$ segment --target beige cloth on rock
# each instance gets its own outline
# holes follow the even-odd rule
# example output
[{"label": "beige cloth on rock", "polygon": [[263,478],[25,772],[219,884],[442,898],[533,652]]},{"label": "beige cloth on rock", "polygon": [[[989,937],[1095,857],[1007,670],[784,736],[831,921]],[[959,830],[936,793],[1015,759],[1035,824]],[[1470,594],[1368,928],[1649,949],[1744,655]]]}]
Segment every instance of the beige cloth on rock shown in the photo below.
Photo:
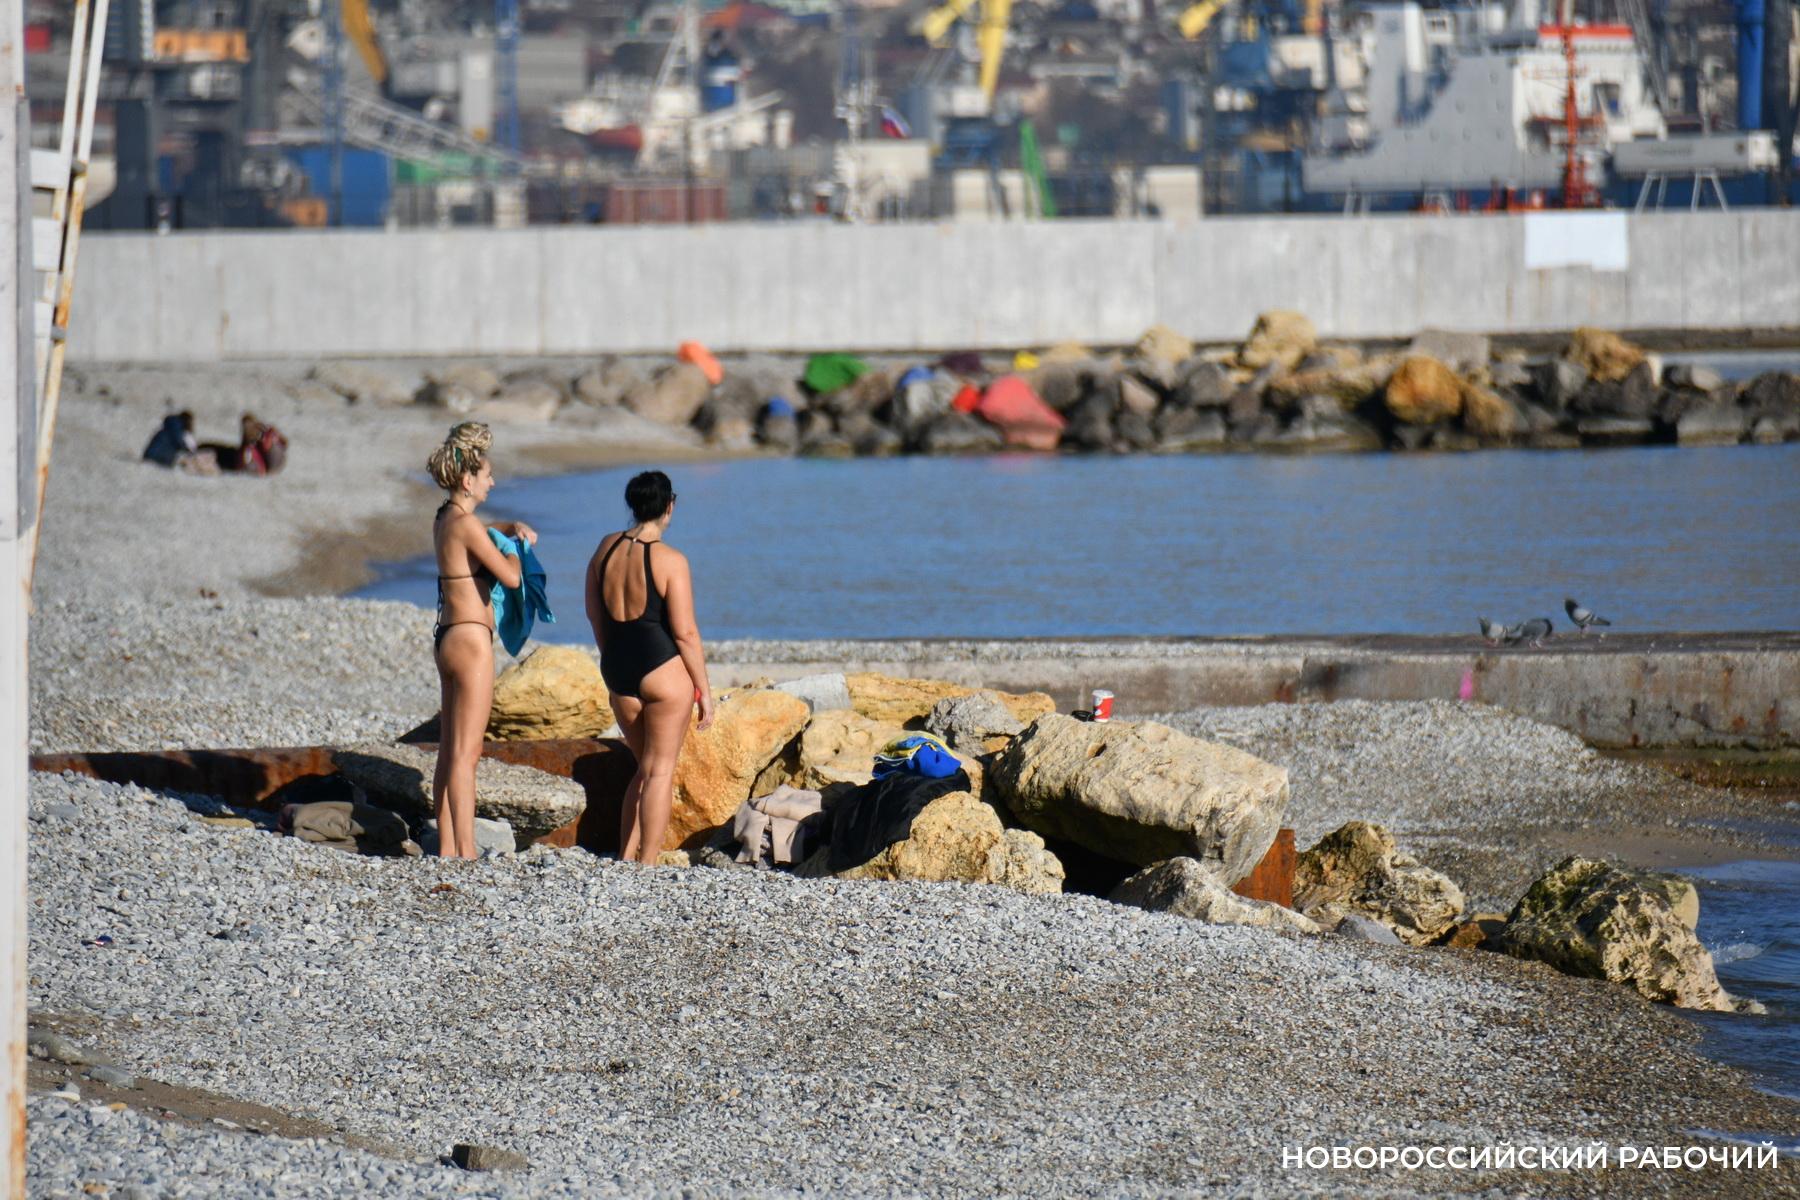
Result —
[{"label": "beige cloth on rock", "polygon": [[819,792],[782,785],[768,795],[747,800],[733,818],[732,835],[741,844],[736,861],[766,868],[776,865],[793,865],[805,858],[806,842],[811,827],[822,812],[822,797]]}]

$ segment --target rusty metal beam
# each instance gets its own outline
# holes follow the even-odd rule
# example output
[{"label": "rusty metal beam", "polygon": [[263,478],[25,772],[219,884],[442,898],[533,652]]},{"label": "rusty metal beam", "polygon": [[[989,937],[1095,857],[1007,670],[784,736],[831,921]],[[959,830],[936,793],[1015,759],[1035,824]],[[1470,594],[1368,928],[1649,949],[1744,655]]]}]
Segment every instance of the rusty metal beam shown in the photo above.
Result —
[{"label": "rusty metal beam", "polygon": [[1295,834],[1293,829],[1282,827],[1258,866],[1231,890],[1249,899],[1278,904],[1289,908],[1293,908],[1293,883],[1295,867]]}]

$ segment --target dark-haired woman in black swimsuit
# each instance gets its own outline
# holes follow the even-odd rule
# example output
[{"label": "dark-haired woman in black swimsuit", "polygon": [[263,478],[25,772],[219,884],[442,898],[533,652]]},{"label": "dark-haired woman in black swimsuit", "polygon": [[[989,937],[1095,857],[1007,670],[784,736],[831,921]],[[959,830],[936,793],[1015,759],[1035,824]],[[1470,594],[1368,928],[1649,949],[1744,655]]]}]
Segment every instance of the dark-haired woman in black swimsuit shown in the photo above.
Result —
[{"label": "dark-haired woman in black swimsuit", "polygon": [[662,851],[672,804],[675,768],[694,707],[699,706],[699,730],[710,728],[714,711],[693,604],[691,575],[686,557],[661,540],[672,517],[675,497],[666,474],[652,471],[633,477],[625,493],[634,518],[632,528],[603,538],[588,566],[585,599],[614,713],[639,766],[625,795],[621,826],[621,858],[653,865]]}]

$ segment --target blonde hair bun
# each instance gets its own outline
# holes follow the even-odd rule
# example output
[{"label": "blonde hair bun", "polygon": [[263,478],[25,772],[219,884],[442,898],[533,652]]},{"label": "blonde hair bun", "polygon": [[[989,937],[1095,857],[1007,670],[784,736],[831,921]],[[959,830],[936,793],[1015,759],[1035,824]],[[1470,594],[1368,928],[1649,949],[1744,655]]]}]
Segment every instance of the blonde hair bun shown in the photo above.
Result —
[{"label": "blonde hair bun", "polygon": [[427,463],[428,471],[440,488],[453,492],[459,488],[465,476],[478,473],[486,462],[492,439],[491,431],[486,424],[478,422],[462,422],[452,428],[441,445],[432,451]]}]

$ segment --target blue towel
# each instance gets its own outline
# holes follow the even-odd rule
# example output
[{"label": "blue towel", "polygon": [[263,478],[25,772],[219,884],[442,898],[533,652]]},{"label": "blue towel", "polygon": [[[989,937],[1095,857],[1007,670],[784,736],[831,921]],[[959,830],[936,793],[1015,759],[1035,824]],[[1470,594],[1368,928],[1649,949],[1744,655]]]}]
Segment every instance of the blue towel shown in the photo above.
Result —
[{"label": "blue towel", "polygon": [[876,753],[872,775],[878,780],[896,772],[905,771],[931,778],[948,777],[961,769],[960,762],[937,737],[927,733],[907,735],[890,743]]},{"label": "blue towel", "polygon": [[534,622],[555,623],[555,617],[547,602],[547,575],[528,542],[510,537],[490,527],[488,531],[490,538],[503,554],[519,558],[521,567],[521,586],[509,589],[497,581],[492,587],[491,595],[496,627],[501,641],[508,653],[516,656],[529,638]]}]

